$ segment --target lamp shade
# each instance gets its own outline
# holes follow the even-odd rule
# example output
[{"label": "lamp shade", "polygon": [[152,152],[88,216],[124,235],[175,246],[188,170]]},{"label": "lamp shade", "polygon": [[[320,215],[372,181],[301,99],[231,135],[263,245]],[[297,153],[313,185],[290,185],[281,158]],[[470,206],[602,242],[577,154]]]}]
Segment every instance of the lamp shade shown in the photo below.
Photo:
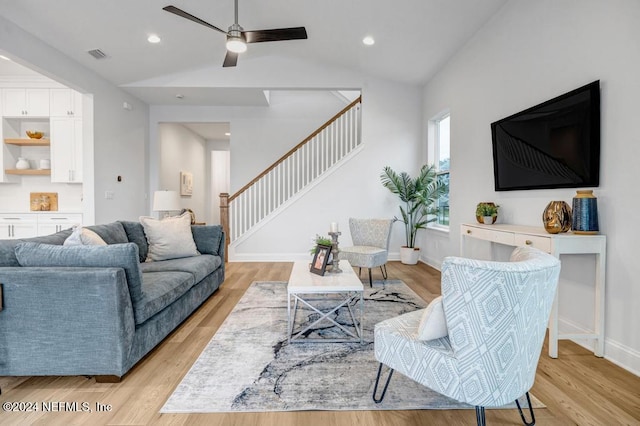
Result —
[{"label": "lamp shade", "polygon": [[175,191],[162,190],[154,192],[153,203],[152,211],[174,211],[181,210],[180,203],[179,194]]}]

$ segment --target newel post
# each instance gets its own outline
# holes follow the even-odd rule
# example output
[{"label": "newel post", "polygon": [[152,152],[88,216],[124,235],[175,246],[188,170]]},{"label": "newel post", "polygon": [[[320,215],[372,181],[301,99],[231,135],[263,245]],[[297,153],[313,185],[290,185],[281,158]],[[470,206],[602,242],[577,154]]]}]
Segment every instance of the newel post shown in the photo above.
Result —
[{"label": "newel post", "polygon": [[225,262],[229,261],[228,260],[228,249],[230,241],[229,215],[228,205],[229,193],[219,193],[220,201],[220,217],[221,225],[225,234]]}]

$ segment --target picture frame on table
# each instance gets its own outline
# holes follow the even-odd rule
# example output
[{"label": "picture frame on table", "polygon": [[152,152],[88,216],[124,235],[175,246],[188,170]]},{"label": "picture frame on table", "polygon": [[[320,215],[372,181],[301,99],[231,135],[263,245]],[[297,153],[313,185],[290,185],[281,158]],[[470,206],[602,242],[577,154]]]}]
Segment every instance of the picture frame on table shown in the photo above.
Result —
[{"label": "picture frame on table", "polygon": [[330,245],[326,245],[318,244],[310,267],[310,272],[323,276],[325,274],[327,265],[331,251],[332,247]]}]

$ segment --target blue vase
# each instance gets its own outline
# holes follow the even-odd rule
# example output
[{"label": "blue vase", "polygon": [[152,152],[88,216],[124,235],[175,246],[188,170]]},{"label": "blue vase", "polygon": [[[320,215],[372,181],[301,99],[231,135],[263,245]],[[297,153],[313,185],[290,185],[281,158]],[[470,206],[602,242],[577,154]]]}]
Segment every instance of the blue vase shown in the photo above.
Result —
[{"label": "blue vase", "polygon": [[572,212],[573,210],[572,223],[572,231],[576,234],[597,234],[599,231],[597,204],[597,199],[593,194],[593,190],[578,190],[576,195],[573,199]]}]

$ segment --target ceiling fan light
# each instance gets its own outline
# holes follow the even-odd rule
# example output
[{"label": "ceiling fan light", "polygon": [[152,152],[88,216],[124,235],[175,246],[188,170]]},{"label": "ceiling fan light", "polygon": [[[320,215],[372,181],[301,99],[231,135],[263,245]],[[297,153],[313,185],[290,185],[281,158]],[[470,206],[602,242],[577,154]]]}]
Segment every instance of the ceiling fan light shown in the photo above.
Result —
[{"label": "ceiling fan light", "polygon": [[233,37],[229,36],[227,40],[226,45],[227,50],[231,52],[238,53],[242,53],[246,51],[247,49],[247,45],[244,40],[240,37]]}]

